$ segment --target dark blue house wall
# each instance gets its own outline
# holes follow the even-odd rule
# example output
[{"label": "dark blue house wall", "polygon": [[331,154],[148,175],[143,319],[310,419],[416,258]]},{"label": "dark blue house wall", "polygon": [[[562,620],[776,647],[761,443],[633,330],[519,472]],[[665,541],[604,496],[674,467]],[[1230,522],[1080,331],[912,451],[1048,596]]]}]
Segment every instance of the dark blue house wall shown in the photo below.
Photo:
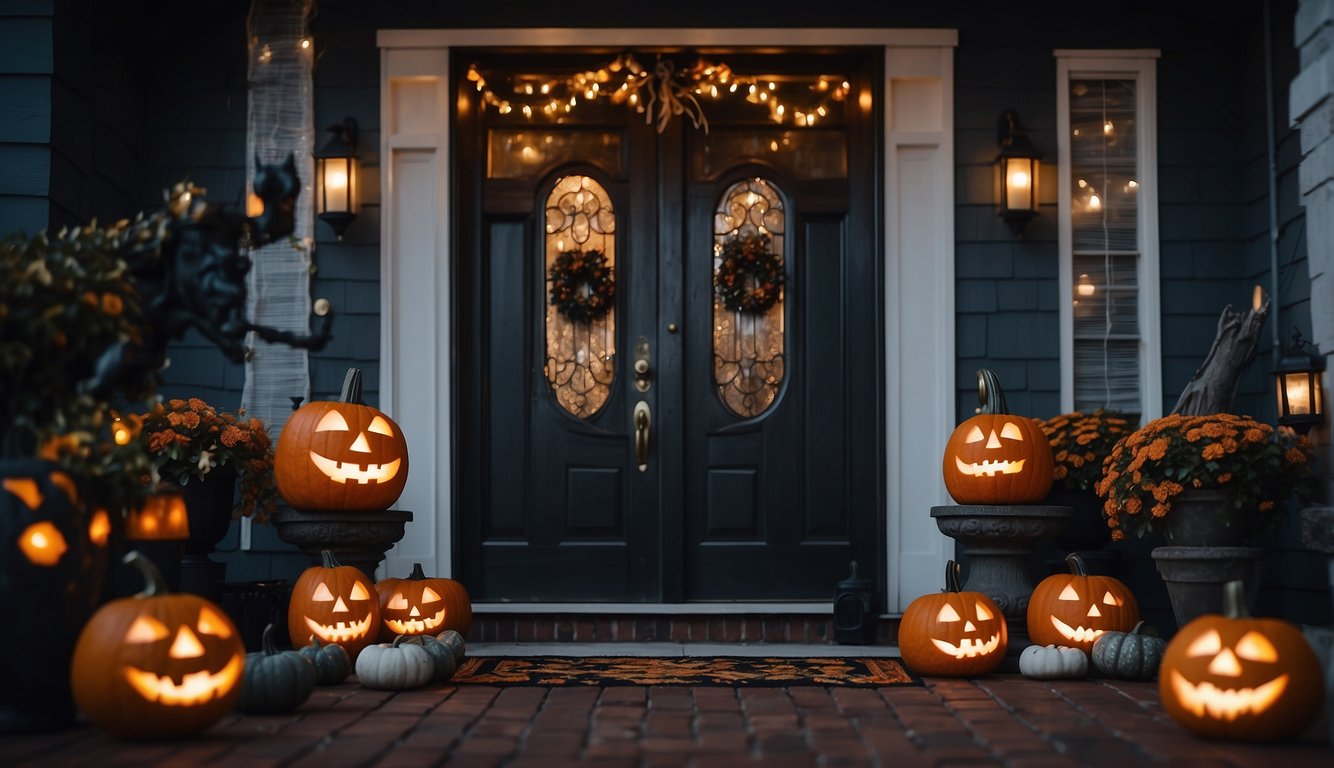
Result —
[{"label": "dark blue house wall", "polygon": [[0,101],[0,167],[6,170],[0,174],[0,233],[23,232],[30,235],[47,226],[50,207],[49,197],[51,169],[51,92],[55,64],[53,50],[54,0],[16,0],[0,6],[0,92],[5,95]]}]

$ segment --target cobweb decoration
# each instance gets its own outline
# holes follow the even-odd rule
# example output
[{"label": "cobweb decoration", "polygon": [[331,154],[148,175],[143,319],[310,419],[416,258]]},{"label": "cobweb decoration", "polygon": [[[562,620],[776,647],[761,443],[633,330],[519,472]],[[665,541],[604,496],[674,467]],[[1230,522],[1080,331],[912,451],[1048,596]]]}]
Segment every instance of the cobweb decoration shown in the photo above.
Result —
[{"label": "cobweb decoration", "polygon": [[[253,0],[248,25],[249,97],[247,143],[247,193],[252,187],[256,159],[267,164],[284,162],[289,154],[294,156],[302,187],[297,202],[294,233],[290,239],[273,243],[251,253],[253,266],[248,276],[248,316],[256,323],[296,333],[309,334],[311,253],[313,224],[313,47],[307,30],[312,8],[311,0]],[[310,397],[310,382],[307,350],[261,341],[252,331],[246,342],[251,352],[246,363],[242,405],[248,416],[261,418],[275,439],[291,412],[292,396]]]}]

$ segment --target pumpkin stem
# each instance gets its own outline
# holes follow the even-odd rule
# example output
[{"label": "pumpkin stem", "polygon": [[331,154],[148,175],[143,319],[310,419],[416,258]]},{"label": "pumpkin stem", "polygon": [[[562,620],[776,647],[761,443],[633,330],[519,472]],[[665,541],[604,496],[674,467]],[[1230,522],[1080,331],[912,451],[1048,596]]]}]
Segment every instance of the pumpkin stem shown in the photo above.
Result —
[{"label": "pumpkin stem", "polygon": [[362,370],[358,368],[352,367],[347,370],[340,396],[340,402],[347,403],[352,403],[361,405],[365,404],[362,397]]},{"label": "pumpkin stem", "polygon": [[404,642],[410,641],[410,637],[406,635],[397,635],[391,645],[391,647],[397,648]]},{"label": "pumpkin stem", "polygon": [[1081,556],[1076,552],[1071,552],[1065,559],[1070,568],[1071,573],[1077,576],[1084,577],[1088,577],[1087,567]]},{"label": "pumpkin stem", "polygon": [[327,568],[334,568],[341,567],[331,550],[321,550],[321,559],[322,567]]},{"label": "pumpkin stem", "polygon": [[421,563],[414,563],[412,571],[408,577],[409,580],[418,581],[426,579]]},{"label": "pumpkin stem", "polygon": [[959,578],[961,567],[956,561],[948,560],[946,567],[945,576],[946,592],[958,593],[960,591]]},{"label": "pumpkin stem", "polygon": [[321,647],[321,642],[317,635],[309,635],[309,644],[314,647],[315,651],[319,651]]},{"label": "pumpkin stem", "polygon": [[262,645],[263,651],[266,656],[276,655],[278,651],[273,637],[275,624],[269,622],[266,626],[262,636]]},{"label": "pumpkin stem", "polygon": [[1249,617],[1246,601],[1244,582],[1240,580],[1232,580],[1223,585],[1223,595],[1224,615],[1229,618],[1245,618]]},{"label": "pumpkin stem", "polygon": [[1140,634],[1145,622],[1143,620],[1139,620],[1134,627],[1131,632],[1132,635]]},{"label": "pumpkin stem", "polygon": [[977,374],[978,380],[978,393],[981,404],[980,413],[991,414],[1009,414],[1005,398],[998,375],[992,370],[983,368],[978,370]]},{"label": "pumpkin stem", "polygon": [[167,590],[160,569],[149,559],[137,550],[132,550],[122,558],[122,562],[139,570],[145,581],[145,589],[134,596],[137,598],[145,598],[166,594]]}]

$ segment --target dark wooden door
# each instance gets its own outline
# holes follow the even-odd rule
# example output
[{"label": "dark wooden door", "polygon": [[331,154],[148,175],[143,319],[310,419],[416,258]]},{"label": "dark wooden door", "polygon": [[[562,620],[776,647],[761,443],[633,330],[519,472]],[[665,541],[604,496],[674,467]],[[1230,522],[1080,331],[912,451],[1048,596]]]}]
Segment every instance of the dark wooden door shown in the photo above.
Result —
[{"label": "dark wooden door", "polygon": [[[874,52],[770,55],[740,51],[721,53],[735,73],[766,73],[750,100],[706,93],[664,126],[604,97],[564,111],[565,100],[552,101],[559,120],[524,117],[525,90],[561,83],[565,72],[596,71],[607,55],[474,50],[455,61],[462,71],[475,62],[486,88],[460,77],[457,111],[456,252],[467,255],[455,267],[455,407],[456,569],[477,601],[674,602],[696,600],[828,600],[853,558],[870,574],[883,570],[882,272],[880,267],[878,107],[860,95],[877,92]],[[562,251],[585,261],[594,250],[607,262],[616,286],[610,313],[575,320],[551,307],[551,268]],[[782,258],[784,280],[774,305],[757,310],[731,307],[715,292],[715,275],[725,258],[748,242]],[[708,131],[690,125],[691,110],[704,113]],[[675,66],[688,67],[695,57],[676,52]],[[774,102],[784,105],[784,122],[775,121]],[[580,282],[580,305],[594,289]]]}]

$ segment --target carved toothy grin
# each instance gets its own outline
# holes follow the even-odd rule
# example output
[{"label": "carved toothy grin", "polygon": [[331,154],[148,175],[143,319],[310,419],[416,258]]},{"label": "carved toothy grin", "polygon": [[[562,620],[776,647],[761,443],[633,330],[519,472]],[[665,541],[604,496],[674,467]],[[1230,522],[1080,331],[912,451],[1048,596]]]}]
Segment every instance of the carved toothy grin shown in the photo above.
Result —
[{"label": "carved toothy grin", "polygon": [[420,634],[434,629],[444,622],[445,610],[441,609],[432,616],[402,621],[385,619],[385,624],[396,634],[402,635],[407,634]]},{"label": "carved toothy grin", "polygon": [[987,641],[976,641],[970,638],[963,638],[958,646],[942,640],[931,638],[932,643],[942,652],[957,659],[987,655],[996,650],[999,645],[999,634],[993,634]]},{"label": "carved toothy grin", "polygon": [[1017,474],[1022,472],[1026,459],[1015,461],[998,460],[994,461],[984,461],[980,463],[966,464],[956,456],[956,465],[959,472],[967,476],[994,476],[998,474]]},{"label": "carved toothy grin", "polygon": [[223,669],[214,674],[204,670],[183,675],[181,683],[177,685],[170,676],[160,676],[152,672],[130,667],[125,668],[125,675],[128,682],[145,700],[169,706],[186,706],[199,705],[228,694],[239,679],[243,665],[243,655],[235,654]]},{"label": "carved toothy grin", "polygon": [[371,482],[382,483],[388,482],[396,476],[401,464],[401,458],[385,464],[367,464],[363,470],[361,465],[349,462],[339,462],[310,451],[309,454],[312,461],[328,478],[336,482],[345,484],[350,480],[360,484],[367,484]]},{"label": "carved toothy grin", "polygon": [[320,624],[309,617],[304,618],[311,631],[327,642],[341,643],[366,637],[369,631],[372,617],[368,614],[362,621],[340,622],[329,625]]},{"label": "carved toothy grin", "polygon": [[1288,675],[1284,674],[1256,688],[1222,689],[1207,681],[1196,684],[1189,683],[1179,672],[1173,670],[1171,679],[1173,690],[1179,703],[1198,717],[1204,717],[1206,712],[1211,717],[1232,721],[1245,714],[1258,714],[1266,710],[1281,696],[1287,685]]},{"label": "carved toothy grin", "polygon": [[1052,615],[1051,620],[1053,625],[1062,636],[1069,640],[1082,643],[1095,641],[1106,630],[1081,627],[1072,628]]}]

